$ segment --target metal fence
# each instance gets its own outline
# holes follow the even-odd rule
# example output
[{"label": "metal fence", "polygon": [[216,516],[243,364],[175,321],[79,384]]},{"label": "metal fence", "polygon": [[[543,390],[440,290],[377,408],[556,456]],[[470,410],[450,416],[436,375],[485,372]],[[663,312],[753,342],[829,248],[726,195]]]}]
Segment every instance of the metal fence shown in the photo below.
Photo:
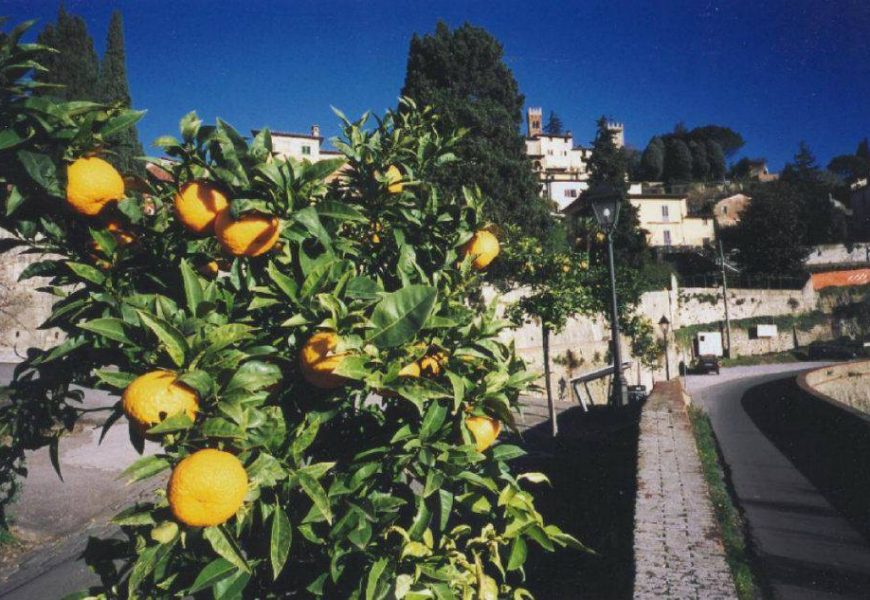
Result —
[{"label": "metal fence", "polygon": [[[795,290],[801,289],[807,284],[808,276],[798,277],[790,276],[738,274],[740,275],[727,275],[727,286],[732,289],[762,289]],[[722,274],[698,274],[678,276],[678,280],[681,287],[700,287],[705,288],[722,287]]]}]

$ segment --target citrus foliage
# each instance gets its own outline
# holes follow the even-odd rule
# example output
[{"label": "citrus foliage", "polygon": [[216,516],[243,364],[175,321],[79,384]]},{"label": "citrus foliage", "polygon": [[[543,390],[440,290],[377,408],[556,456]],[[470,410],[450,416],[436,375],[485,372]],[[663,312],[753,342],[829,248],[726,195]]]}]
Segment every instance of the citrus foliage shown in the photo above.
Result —
[{"label": "citrus foliage", "polygon": [[[82,415],[80,386],[104,388],[120,395],[141,375],[162,370],[175,376],[167,405],[155,426],[131,410],[130,440],[141,449],[144,437],[160,442],[160,452],[141,458],[125,471],[130,482],[154,477],[155,497],[114,517],[124,537],[91,541],[85,556],[102,578],[102,586],[77,597],[162,597],[276,598],[295,593],[333,598],[522,598],[522,569],[530,542],[547,550],[580,543],[540,518],[528,487],[546,480],[541,474],[512,474],[507,462],[523,454],[518,446],[495,442],[501,427],[511,428],[518,395],[533,377],[499,335],[508,325],[491,308],[480,313],[465,299],[478,274],[465,244],[483,227],[480,193],[445,194],[434,182],[459,138],[440,134],[432,113],[406,101],[401,114],[389,113],[372,125],[342,117],[341,160],[303,163],[274,156],[267,129],[249,141],[224,122],[206,126],[192,112],[181,120],[179,138],[163,137],[155,142],[172,160],[161,163],[170,178],[127,181],[124,197],[87,217],[66,201],[65,164],[100,151],[100,140],[119,125],[133,123],[139,114],[83,103],[53,103],[31,96],[32,85],[22,78],[38,65],[40,47],[17,44],[17,33],[3,45],[1,119],[11,125],[0,145],[3,227],[13,235],[10,243],[45,256],[22,276],[48,278],[43,290],[58,297],[46,326],[62,329],[67,340],[48,351],[33,350],[16,371],[8,405],[0,409],[4,485],[24,471],[22,450],[51,444]],[[277,223],[278,236],[246,240],[247,228],[217,240],[207,226],[196,234],[177,217],[175,197],[191,183],[219,190],[230,204],[215,216],[214,234],[253,222]],[[325,364],[302,348],[325,337]],[[108,429],[122,417],[125,404],[119,399],[105,425]],[[174,396],[180,388],[196,394],[196,405]],[[329,386],[307,372],[331,375]],[[234,497],[242,486],[245,495],[236,511]],[[161,479],[172,472],[168,495]]]}]

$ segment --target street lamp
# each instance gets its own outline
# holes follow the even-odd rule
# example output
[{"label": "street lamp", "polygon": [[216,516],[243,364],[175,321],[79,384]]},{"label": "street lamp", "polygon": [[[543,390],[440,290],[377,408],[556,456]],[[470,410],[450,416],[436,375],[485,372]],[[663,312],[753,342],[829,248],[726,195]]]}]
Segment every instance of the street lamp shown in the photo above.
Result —
[{"label": "street lamp", "polygon": [[664,349],[665,353],[666,380],[670,379],[669,357],[668,348],[668,335],[670,328],[670,322],[665,315],[659,320],[659,325],[663,332],[665,345]]},{"label": "street lamp", "polygon": [[619,336],[618,310],[613,245],[613,234],[618,222],[620,208],[623,198],[622,193],[610,184],[598,184],[587,191],[586,198],[591,206],[598,224],[607,236],[608,244],[608,258],[612,292],[611,329],[614,372],[610,402],[611,406],[624,406],[628,404],[627,384],[623,376]]}]

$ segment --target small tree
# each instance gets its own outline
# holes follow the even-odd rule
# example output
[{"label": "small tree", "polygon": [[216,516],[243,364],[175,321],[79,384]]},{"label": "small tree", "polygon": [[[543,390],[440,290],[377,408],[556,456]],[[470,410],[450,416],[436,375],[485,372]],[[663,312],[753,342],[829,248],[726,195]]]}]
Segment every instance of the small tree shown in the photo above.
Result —
[{"label": "small tree", "polygon": [[552,135],[561,135],[563,132],[563,124],[559,116],[555,112],[551,110],[548,121],[545,127],[545,132]]},{"label": "small tree", "polygon": [[641,159],[641,171],[643,178],[649,181],[657,181],[661,180],[664,170],[665,150],[664,142],[657,136],[652,138],[643,153]]}]

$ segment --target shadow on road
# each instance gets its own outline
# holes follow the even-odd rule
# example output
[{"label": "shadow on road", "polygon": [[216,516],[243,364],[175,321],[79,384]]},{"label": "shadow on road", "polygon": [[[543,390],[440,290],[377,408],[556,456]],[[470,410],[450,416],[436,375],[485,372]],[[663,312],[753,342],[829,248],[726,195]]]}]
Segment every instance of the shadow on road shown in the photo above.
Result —
[{"label": "shadow on road", "polygon": [[566,549],[551,553],[538,549],[530,553],[527,565],[528,587],[539,600],[577,598],[631,598],[634,577],[633,534],[637,449],[640,409],[633,407],[616,412],[597,406],[588,414],[577,407],[559,414],[560,436],[555,440],[549,437],[549,425],[544,423],[525,432],[520,443],[530,454],[514,463],[516,471],[541,471],[550,478],[553,487],[540,486],[535,491],[538,507],[545,519],[573,535],[598,553],[593,555]]}]

